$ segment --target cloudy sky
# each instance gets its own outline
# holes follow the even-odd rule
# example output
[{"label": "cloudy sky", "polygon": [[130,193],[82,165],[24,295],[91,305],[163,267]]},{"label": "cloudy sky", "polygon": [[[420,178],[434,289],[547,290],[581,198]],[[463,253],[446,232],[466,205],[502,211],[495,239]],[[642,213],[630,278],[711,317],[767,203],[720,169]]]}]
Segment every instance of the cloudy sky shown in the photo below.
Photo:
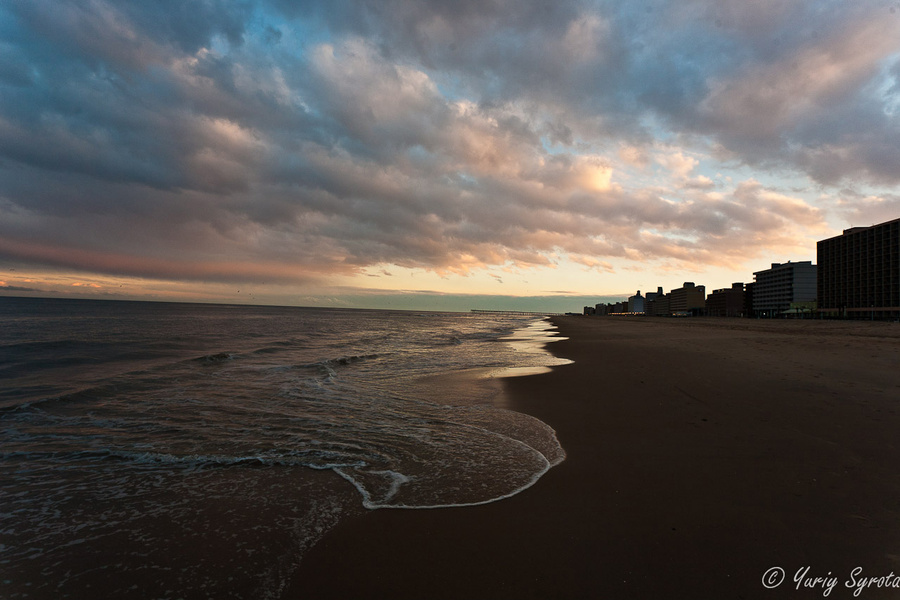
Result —
[{"label": "cloudy sky", "polygon": [[900,1],[696,0],[645,2],[550,0],[158,0],[146,3],[103,0],[4,0],[0,10],[0,293],[321,305],[451,309],[500,306],[580,310],[583,298],[618,297],[694,281],[710,290],[746,280],[772,262],[815,259],[815,242],[851,227],[900,218]]}]

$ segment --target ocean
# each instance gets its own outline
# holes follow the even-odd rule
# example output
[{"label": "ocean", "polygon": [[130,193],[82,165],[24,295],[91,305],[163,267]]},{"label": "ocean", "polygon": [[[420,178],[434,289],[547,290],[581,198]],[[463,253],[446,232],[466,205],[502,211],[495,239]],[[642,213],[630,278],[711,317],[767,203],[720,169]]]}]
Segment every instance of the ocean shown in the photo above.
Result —
[{"label": "ocean", "polygon": [[453,509],[502,500],[527,488],[566,456],[550,425],[506,407],[498,379],[566,363],[544,351],[554,335],[547,320],[527,315],[383,311],[0,297],[0,598],[278,598],[307,550],[343,519],[355,518],[371,509]]}]

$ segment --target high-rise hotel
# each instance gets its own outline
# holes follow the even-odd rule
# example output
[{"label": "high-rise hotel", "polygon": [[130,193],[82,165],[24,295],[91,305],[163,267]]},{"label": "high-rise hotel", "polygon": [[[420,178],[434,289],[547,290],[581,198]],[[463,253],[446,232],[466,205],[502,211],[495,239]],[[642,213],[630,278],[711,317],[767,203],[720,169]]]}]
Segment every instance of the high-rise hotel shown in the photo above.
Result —
[{"label": "high-rise hotel", "polygon": [[818,310],[826,315],[856,318],[900,318],[900,218],[891,221],[869,227],[856,227],[844,230],[843,234],[817,243],[817,296]]},{"label": "high-rise hotel", "polygon": [[773,263],[770,269],[754,272],[753,310],[756,315],[770,317],[777,316],[790,309],[792,303],[802,303],[815,301],[817,292],[816,284],[817,280],[817,267],[809,261],[793,262],[789,261],[785,263]]}]

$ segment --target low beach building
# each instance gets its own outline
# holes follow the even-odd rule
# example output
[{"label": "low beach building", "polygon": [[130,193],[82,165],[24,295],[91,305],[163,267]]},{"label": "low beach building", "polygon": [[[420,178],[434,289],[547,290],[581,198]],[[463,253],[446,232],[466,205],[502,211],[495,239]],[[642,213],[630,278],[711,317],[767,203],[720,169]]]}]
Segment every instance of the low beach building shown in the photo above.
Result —
[{"label": "low beach building", "polygon": [[669,308],[670,302],[669,294],[662,294],[662,288],[660,287],[652,299],[650,298],[645,298],[645,314],[651,316],[669,316],[670,312]]},{"label": "low beach building", "polygon": [[663,296],[663,287],[658,287],[656,292],[648,292],[645,296],[645,309],[646,307],[646,303],[653,300],[658,296]]},{"label": "low beach building", "polygon": [[655,301],[659,296],[663,295],[662,291],[662,287],[659,287],[656,292],[649,292],[645,294],[644,301],[644,314],[648,316],[654,316]]},{"label": "low beach building", "polygon": [[753,308],[753,303],[755,284],[751,282],[752,283],[746,283],[744,287],[744,316],[753,318],[755,315]]},{"label": "low beach building", "polygon": [[900,318],[900,218],[890,221],[869,227],[856,227],[842,231],[842,235],[817,242],[817,296],[819,312],[828,316],[864,318]]},{"label": "low beach building", "polygon": [[673,289],[669,294],[670,299],[669,306],[669,310],[670,314],[676,314],[691,313],[704,310],[706,298],[705,290],[705,286],[698,286],[693,282],[685,282],[681,288]]},{"label": "low beach building", "polygon": [[744,284],[742,283],[733,283],[731,288],[726,288],[713,291],[706,299],[706,314],[709,316],[726,317],[739,317],[744,315],[745,301],[745,295]]},{"label": "low beach building", "polygon": [[777,316],[790,309],[791,303],[800,302],[808,302],[816,300],[817,288],[817,267],[809,261],[793,262],[789,261],[785,263],[772,263],[771,268],[754,273],[753,309],[757,316],[772,317]]}]

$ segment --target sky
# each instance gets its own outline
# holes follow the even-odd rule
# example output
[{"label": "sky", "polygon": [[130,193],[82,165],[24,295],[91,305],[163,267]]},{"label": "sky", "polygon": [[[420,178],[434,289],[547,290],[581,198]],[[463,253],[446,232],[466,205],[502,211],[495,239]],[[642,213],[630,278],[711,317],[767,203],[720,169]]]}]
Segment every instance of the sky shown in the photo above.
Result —
[{"label": "sky", "polygon": [[494,308],[561,311],[692,281],[710,291],[746,281],[773,262],[815,260],[815,241],[900,216],[900,1],[698,0],[623,2],[560,0],[158,0],[150,3],[95,0],[4,0],[0,10],[0,295],[17,295],[447,310]]}]

